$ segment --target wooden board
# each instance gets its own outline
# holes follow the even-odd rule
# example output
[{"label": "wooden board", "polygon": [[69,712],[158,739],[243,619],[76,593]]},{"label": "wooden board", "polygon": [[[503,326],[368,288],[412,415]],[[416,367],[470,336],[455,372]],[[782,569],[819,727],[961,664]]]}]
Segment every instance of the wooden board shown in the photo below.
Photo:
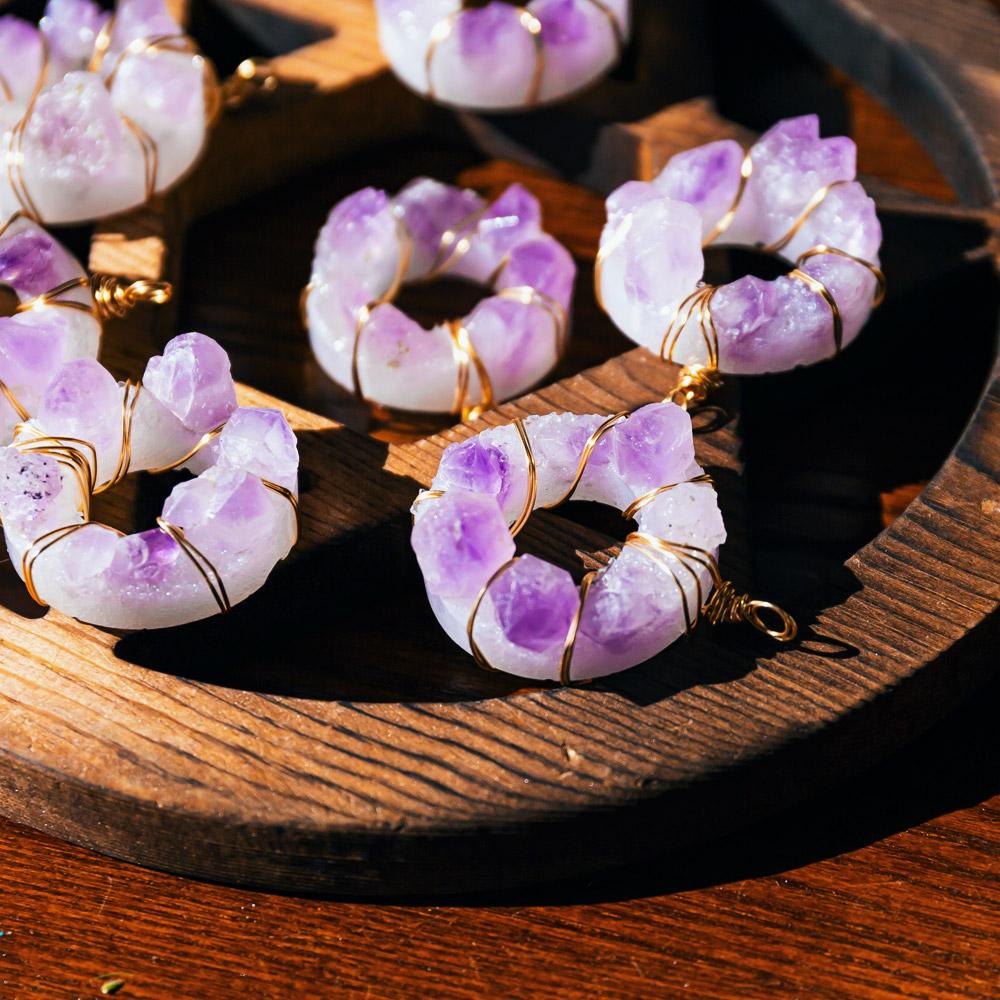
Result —
[{"label": "wooden board", "polygon": [[[983,653],[996,638],[1000,415],[995,381],[961,440],[934,480],[893,524],[851,558],[844,576],[794,607],[806,630],[799,646],[775,651],[747,631],[705,630],[642,667],[598,685],[566,690],[519,690],[516,680],[482,673],[441,634],[428,611],[407,546],[408,506],[418,486],[429,481],[442,447],[469,427],[410,443],[376,441],[327,418],[277,400],[299,432],[303,459],[303,545],[261,593],[226,617],[167,632],[117,636],[30,606],[8,566],[0,604],[0,812],[24,822],[119,857],[202,877],[296,891],[371,893],[439,892],[540,881],[608,866],[733,828],[903,744],[973,689],[993,669]],[[245,152],[260,116],[270,130],[276,108],[245,109],[186,189],[134,216],[98,228],[90,261],[95,268],[179,280],[182,236],[196,215],[287,174],[293,158],[285,148],[273,173],[248,169],[230,189],[218,182],[228,143]],[[660,398],[673,383],[673,372],[644,351],[634,350],[488,414],[483,424],[559,409],[608,412]],[[717,472],[734,538],[724,552],[731,569],[745,575],[750,536],[740,523],[740,445],[733,424],[698,438],[700,460]],[[108,332],[105,356],[113,369],[135,375],[142,360],[174,332],[173,315],[142,312]],[[535,177],[552,195],[549,220],[584,258],[593,252],[601,214],[596,196]],[[528,544],[565,563],[576,549],[599,549],[614,543],[603,531],[555,516],[534,521]],[[110,500],[107,514],[122,523],[156,505],[157,494],[143,484]],[[710,135],[704,103],[673,141]],[[576,313],[582,347],[602,321],[585,307]],[[269,401],[246,385],[243,400]],[[659,136],[656,156],[669,149],[669,137]],[[306,383],[295,398],[314,396]]]}]

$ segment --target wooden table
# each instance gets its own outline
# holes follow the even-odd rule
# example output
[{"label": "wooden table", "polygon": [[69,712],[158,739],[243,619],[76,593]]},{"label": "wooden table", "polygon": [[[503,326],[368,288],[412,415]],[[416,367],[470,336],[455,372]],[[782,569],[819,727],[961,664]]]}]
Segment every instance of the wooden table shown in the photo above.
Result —
[{"label": "wooden table", "polygon": [[[1000,887],[998,881],[1000,794],[997,684],[918,743],[864,777],[724,841],[595,880],[537,891],[514,898],[389,905],[289,898],[194,883],[108,860],[9,824],[0,827],[0,998],[88,998],[99,995],[100,974],[114,972],[126,980],[122,997],[275,998],[298,997],[698,997],[707,1000],[805,998],[996,998],[1000,993]],[[659,874],[668,864],[685,875],[673,882]]]},{"label": "wooden table", "polygon": [[[236,997],[548,997],[855,998],[994,998],[1000,995],[1000,894],[996,871],[1000,850],[999,681],[921,740],[865,775],[733,836],[594,879],[497,898],[366,903],[284,897],[198,883],[135,868],[0,821],[0,999],[99,997],[104,974],[124,980],[119,997]],[[941,195],[939,178],[870,103],[855,93],[855,124],[867,137],[865,170]],[[187,283],[187,323],[217,333],[228,317],[214,313],[193,275]],[[254,378],[249,308],[229,319],[232,337],[249,336],[241,376]],[[257,363],[278,384],[286,373],[266,351]],[[225,288],[225,274],[209,278]]]}]

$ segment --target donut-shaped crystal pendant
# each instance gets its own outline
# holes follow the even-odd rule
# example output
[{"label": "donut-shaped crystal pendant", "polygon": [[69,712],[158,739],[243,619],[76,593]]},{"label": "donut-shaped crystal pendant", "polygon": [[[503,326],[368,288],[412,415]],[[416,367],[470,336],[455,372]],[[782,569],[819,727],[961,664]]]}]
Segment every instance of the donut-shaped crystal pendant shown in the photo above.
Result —
[{"label": "donut-shaped crystal pendant", "polygon": [[8,442],[16,424],[37,413],[44,391],[60,366],[75,359],[96,357],[100,346],[101,324],[96,314],[89,279],[80,264],[58,241],[32,220],[17,214],[0,227],[0,284],[12,290],[19,303],[13,315],[0,317],[0,439]]},{"label": "donut-shaped crystal pendant", "polygon": [[[568,320],[576,269],[568,250],[542,230],[539,202],[520,185],[511,185],[495,202],[487,203],[477,193],[418,178],[394,197],[369,187],[344,199],[332,211],[318,238],[310,282],[303,295],[303,312],[318,363],[336,381],[367,401],[402,410],[468,414],[519,394],[541,380],[560,358],[568,333]],[[466,316],[425,329],[391,303],[404,284],[431,280],[446,275],[484,285],[492,292]]]},{"label": "donut-shaped crystal pendant", "polygon": [[[809,115],[776,123],[746,154],[735,141],[722,140],[675,155],[653,182],[627,182],[607,199],[608,220],[601,237],[596,279],[599,298],[616,325],[631,339],[682,365],[701,365],[734,375],[777,372],[832,357],[855,338],[882,296],[885,282],[878,266],[881,231],[873,203],[855,177],[856,146],[848,137],[819,138],[817,116]],[[795,266],[791,272],[770,282],[750,275],[719,287],[703,285],[703,245],[711,242],[751,247],[775,253]]]},{"label": "donut-shaped crystal pendant", "polygon": [[121,0],[112,16],[88,0],[50,0],[38,28],[14,17],[0,18],[0,215],[19,209],[51,224],[89,221],[134,208],[175,184],[191,168],[204,146],[208,124],[217,103],[218,90],[212,69],[168,12],[162,0]]},{"label": "donut-shaped crystal pendant", "polygon": [[376,0],[381,46],[396,75],[415,92],[451,106],[483,110],[514,110],[557,101],[593,83],[617,63],[630,32],[630,0],[533,0],[521,6],[496,0],[476,9],[460,0]]},{"label": "donut-shaped crystal pendant", "polygon": [[[693,625],[718,580],[715,555],[726,536],[714,489],[695,459],[690,417],[675,403],[661,403],[611,417],[563,414],[527,417],[510,425],[490,429],[446,449],[430,490],[420,494],[414,507],[412,541],[434,614],[449,636],[484,665],[528,678],[568,682],[607,675],[629,668],[660,652]],[[531,555],[516,558],[513,538],[535,508],[556,506],[571,497],[612,505],[638,525],[617,557],[578,587],[568,572]]]},{"label": "donut-shaped crystal pendant", "polygon": [[[35,418],[18,427],[13,444],[0,450],[0,509],[9,556],[35,600],[89,623],[110,628],[139,629],[179,625],[225,611],[261,588],[275,564],[289,552],[297,537],[297,442],[283,415],[273,410],[237,406],[227,355],[212,339],[192,333],[172,339],[161,356],[150,359],[141,384],[119,383],[93,359],[76,360],[60,367],[46,390]],[[131,471],[161,471],[185,467],[197,476],[174,487],[154,528],[129,536],[90,519],[91,497],[114,486]]]}]

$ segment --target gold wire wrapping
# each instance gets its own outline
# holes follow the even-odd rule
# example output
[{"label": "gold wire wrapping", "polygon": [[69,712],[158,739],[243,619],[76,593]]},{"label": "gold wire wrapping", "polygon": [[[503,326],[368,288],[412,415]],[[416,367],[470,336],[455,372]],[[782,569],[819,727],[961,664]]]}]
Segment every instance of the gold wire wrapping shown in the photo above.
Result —
[{"label": "gold wire wrapping", "polygon": [[105,491],[121,482],[129,472],[131,461],[132,445],[131,441],[133,418],[142,387],[141,383],[134,383],[129,379],[123,385],[123,397],[120,451],[115,470],[108,481],[93,490],[95,495]]},{"label": "gold wire wrapping", "polygon": [[11,388],[0,378],[0,392],[10,405],[17,415],[20,421],[26,422],[30,419],[30,415],[20,402]]},{"label": "gold wire wrapping", "polygon": [[[97,485],[97,451],[92,443],[80,438],[48,436],[27,439],[13,445],[22,453],[48,455],[75,477],[80,493],[82,522],[55,529],[34,540],[25,551],[22,561],[23,574],[29,594],[36,603],[44,606],[46,602],[40,598],[33,582],[32,571],[35,560],[44,552],[64,538],[86,526],[94,524],[115,532],[121,538],[122,532],[108,525],[90,519],[91,499],[122,481],[129,472],[131,460],[133,419],[143,383],[128,380],[123,386],[122,430],[120,450],[114,473],[104,484]],[[231,607],[222,576],[212,563],[185,535],[183,529],[159,517],[156,525],[174,540],[188,557],[204,580],[221,611],[226,613]],[[261,477],[260,482],[265,488],[288,501],[292,508],[294,523],[292,548],[297,544],[300,532],[300,510],[298,498],[289,488]],[[225,423],[202,436],[193,448],[174,463],[145,471],[156,474],[172,470],[184,464],[220,434]],[[25,426],[19,424],[14,430],[15,438]],[[0,381],[0,392],[7,388]]]},{"label": "gold wire wrapping", "polygon": [[[530,108],[537,104],[543,80],[546,62],[545,44],[542,35],[542,24],[535,15],[524,6],[512,5],[522,27],[531,35],[536,51],[535,62],[523,106]],[[464,6],[444,17],[435,24],[430,33],[430,40],[424,58],[424,63],[428,97],[438,100],[433,81],[433,62],[439,46],[450,36],[461,17],[470,9]],[[605,17],[608,22],[615,48],[615,60],[619,59],[624,51],[625,41],[622,25],[605,0],[586,0],[589,4]]]},{"label": "gold wire wrapping", "polygon": [[622,517],[626,520],[631,520],[643,509],[663,494],[684,485],[713,484],[713,480],[710,474],[703,473],[682,482],[666,484],[649,491],[637,498],[622,511]]},{"label": "gold wire wrapping", "polygon": [[171,523],[161,516],[156,519],[157,527],[175,541],[192,563],[207,585],[221,612],[225,613],[232,609],[223,579],[211,562],[197,547],[186,538],[183,529]]},{"label": "gold wire wrapping", "polygon": [[[201,64],[205,121],[207,130],[213,126],[223,105],[232,107],[242,103],[255,90],[273,91],[279,82],[267,65],[248,60],[241,63],[233,77],[220,84],[210,61],[199,53],[193,40],[182,33],[134,40],[117,54],[114,66],[104,80],[105,87],[110,90],[122,61],[128,56],[160,51],[189,54]],[[46,82],[51,62],[50,51],[44,35],[39,34],[42,58],[39,73],[24,113],[12,129],[6,157],[6,168],[11,189],[24,211],[32,218],[40,221],[42,217],[27,187],[23,172],[24,162],[23,140],[38,98]],[[119,111],[121,121],[137,140],[143,160],[145,201],[149,200],[156,191],[159,162],[159,152],[155,140],[132,119]],[[87,68],[90,72],[99,73],[111,44],[115,19],[114,14],[104,24],[95,39],[94,46]],[[14,97],[5,81],[0,78],[0,87],[9,101]]]},{"label": "gold wire wrapping", "polygon": [[583,447],[574,476],[568,489],[556,500],[543,506],[546,509],[553,509],[571,500],[584,476],[589,461],[601,439],[615,426],[628,418],[631,412],[626,410],[607,417],[589,436]]},{"label": "gold wire wrapping", "polygon": [[517,417],[514,423],[527,460],[527,483],[525,500],[518,517],[510,528],[512,538],[516,537],[523,528],[531,516],[537,496],[537,466],[532,447],[523,418]]},{"label": "gold wire wrapping", "polygon": [[[702,337],[706,347],[707,363],[683,366],[677,383],[665,399],[677,403],[687,410],[700,407],[723,382],[718,370],[719,354],[718,334],[711,312],[711,300],[719,286],[707,285],[701,286],[681,301],[675,309],[661,342],[660,355],[662,360],[673,361],[673,352],[684,330],[696,311]],[[823,282],[802,270],[802,264],[812,257],[828,254],[850,260],[868,269],[877,281],[872,307],[877,308],[885,298],[886,279],[880,268],[870,261],[826,244],[818,244],[799,255],[794,269],[785,276],[800,281],[822,298],[831,312],[835,353],[842,349],[843,319],[835,298]],[[765,253],[777,253],[788,245],[833,189],[852,182],[838,179],[816,191],[787,230],[771,243],[757,243],[756,248]],[[753,172],[752,151],[746,151],[740,169],[740,181],[731,205],[702,240],[703,248],[714,242],[729,229],[737,214]],[[605,259],[624,239],[631,224],[627,220],[612,241],[598,251],[595,263],[595,290],[599,305],[604,308],[601,280]]]},{"label": "gold wire wrapping", "polygon": [[94,524],[116,533],[119,537],[123,537],[123,533],[110,526],[87,520],[82,522],[63,526],[47,532],[35,539],[25,551],[22,557],[22,575],[29,595],[37,604],[45,606],[46,602],[40,596],[35,586],[33,576],[33,570],[35,562],[45,551],[76,532]]},{"label": "gold wire wrapping", "polygon": [[[546,56],[541,21],[524,6],[514,6],[520,26],[530,35],[535,47],[535,62],[524,100],[525,106],[530,107],[537,104],[545,68]],[[463,7],[443,18],[434,25],[430,34],[430,40],[425,55],[425,68],[428,98],[438,100],[433,80],[433,68],[434,58],[439,46],[450,36],[454,28],[467,9]]]},{"label": "gold wire wrapping", "polygon": [[[642,532],[633,532],[626,539],[625,545],[633,547],[669,573],[678,588],[684,610],[687,633],[693,629],[702,615],[713,625],[723,622],[734,623],[747,622],[776,641],[784,643],[790,642],[797,636],[797,624],[792,616],[775,604],[750,598],[737,592],[732,583],[722,578],[716,558],[708,551],[696,546],[666,541]],[[697,594],[697,606],[692,616],[685,587],[668,558],[673,559],[693,580]],[[712,579],[713,592],[705,602],[698,566],[708,571]],[[781,622],[781,629],[772,629],[762,620],[760,612],[766,610],[774,613]]]},{"label": "gold wire wrapping", "polygon": [[140,303],[160,305],[167,303],[172,298],[173,290],[171,283],[144,279],[132,281],[112,275],[101,275],[93,276],[92,284],[95,303],[102,318],[124,318],[130,310]]},{"label": "gold wire wrapping", "polygon": [[279,80],[270,63],[253,59],[245,59],[239,65],[234,73],[221,84],[219,93],[221,105],[228,109],[239,108],[258,93],[272,93],[278,88]]},{"label": "gold wire wrapping", "polygon": [[750,151],[746,151],[741,165],[739,184],[731,205],[702,240],[702,246],[704,247],[710,244],[727,230],[734,220],[743,198],[748,181],[753,171],[753,161]]},{"label": "gold wire wrapping", "polygon": [[40,454],[53,458],[58,465],[70,472],[76,481],[81,497],[81,512],[86,520],[89,520],[91,499],[95,491],[97,470],[97,452],[93,444],[83,439],[65,436],[41,436],[20,441],[15,441],[19,434],[27,428],[22,424],[14,428],[15,448],[23,454]]},{"label": "gold wire wrapping", "polygon": [[[722,579],[716,558],[708,550],[684,543],[670,542],[637,530],[626,538],[625,545],[636,548],[666,571],[677,585],[685,618],[686,632],[691,632],[702,614],[712,624],[746,622],[779,642],[791,642],[798,632],[794,618],[777,605],[738,594],[731,582]],[[599,571],[591,571],[584,576],[579,587],[580,600],[565,639],[560,659],[559,682],[565,685],[572,683],[572,661],[589,591]],[[495,582],[522,557],[516,555],[497,569],[482,586],[473,602],[466,623],[466,633],[470,650],[478,665],[490,671],[496,670],[477,643],[474,633],[478,613],[487,594]],[[629,410],[607,417],[589,437],[584,447],[571,485],[558,500],[544,506],[549,510],[572,499],[599,441],[614,426],[629,416]],[[522,417],[513,421],[528,461],[526,501],[511,529],[511,536],[515,538],[532,514],[537,493],[537,468],[530,441]],[[622,511],[623,518],[630,520],[660,496],[682,485],[713,484],[712,477],[705,472],[684,481],[663,485],[639,496]],[[686,589],[668,557],[672,558],[692,578],[697,595],[697,606],[692,614]],[[713,593],[705,601],[698,565],[711,574]],[[774,612],[783,626],[772,630],[761,618],[761,611]],[[446,495],[443,490],[427,490],[417,496],[414,505]]]},{"label": "gold wire wrapping", "polygon": [[[477,352],[463,319],[450,319],[443,324],[451,340],[452,353],[456,363],[456,386],[451,412],[459,415],[463,421],[474,419],[493,406],[495,396],[489,371]],[[353,394],[361,403],[370,404],[360,383],[360,354],[362,337],[376,309],[395,300],[403,286],[413,254],[415,240],[400,211],[396,210],[394,216],[399,252],[397,267],[389,287],[380,297],[361,307],[356,313],[351,358],[351,381]],[[428,272],[419,279],[422,284],[448,273],[469,251],[476,226],[491,206],[485,205],[465,217],[441,235],[437,252]],[[568,315],[561,303],[537,289],[524,284],[495,291],[494,297],[511,300],[543,309],[552,320],[556,362],[565,349],[568,330]],[[303,288],[299,302],[300,316],[304,326],[309,327],[307,303],[314,286],[311,281]],[[478,377],[480,393],[479,403],[470,405],[471,372],[474,368]],[[493,285],[509,261],[505,255],[486,284]]]},{"label": "gold wire wrapping", "polygon": [[[91,314],[95,319],[124,318],[130,310],[140,303],[165,304],[173,296],[171,283],[142,279],[133,281],[113,275],[96,274],[90,278],[83,276],[70,279],[19,304],[15,312],[20,313],[51,306],[73,309]],[[70,292],[82,288],[91,289],[93,306],[61,297]]]}]

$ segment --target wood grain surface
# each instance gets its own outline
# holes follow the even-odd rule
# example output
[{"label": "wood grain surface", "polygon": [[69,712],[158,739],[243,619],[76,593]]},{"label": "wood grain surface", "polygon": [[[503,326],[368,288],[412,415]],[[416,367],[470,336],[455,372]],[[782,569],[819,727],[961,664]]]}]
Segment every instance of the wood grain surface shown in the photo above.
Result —
[{"label": "wood grain surface", "polygon": [[0,820],[0,994],[5,1000],[97,998],[101,973],[119,973],[125,998],[199,997],[205,1000],[364,997],[370,1000],[594,997],[608,1000],[687,997],[703,1000],[992,1000],[1000,991],[1000,933],[998,735],[999,686],[992,684],[955,716],[859,780],[836,786],[730,838],[713,839],[673,857],[660,855],[600,877],[511,895],[385,904],[300,899],[204,884],[132,867]]},{"label": "wood grain surface", "polygon": [[[543,197],[550,227],[590,266],[602,217],[598,195],[502,164],[476,165],[474,153],[439,134],[405,146],[390,144],[213,217],[191,230],[182,264],[183,233],[208,206],[229,201],[217,174],[230,140],[245,157],[258,114],[271,148],[275,108],[244,109],[242,128],[220,132],[205,167],[181,193],[98,230],[90,262],[103,269],[177,280],[185,322],[217,336],[232,353],[245,400],[276,394],[299,432],[303,457],[303,545],[260,594],[224,617],[163,633],[110,634],[29,606],[8,566],[0,603],[1,809],[8,816],[118,856],[211,879],[297,891],[367,893],[438,892],[529,883],[604,868],[740,826],[860,768],[915,737],[994,672],[987,654],[997,639],[999,520],[1000,400],[994,383],[946,461],[994,356],[995,286],[989,259],[975,252],[987,235],[985,217],[928,204],[927,219],[907,217],[886,238],[886,266],[895,261],[893,296],[858,348],[816,371],[747,383],[744,402],[732,397],[729,423],[698,437],[699,455],[720,482],[732,537],[724,552],[727,569],[747,580],[751,549],[782,568],[769,574],[794,601],[804,640],[778,652],[745,631],[707,630],[636,670],[583,689],[520,691],[514,679],[480,673],[439,631],[428,613],[406,544],[408,503],[419,484],[428,482],[442,448],[468,427],[405,444],[397,427],[365,437],[366,418],[334,391],[311,363],[293,311],[315,231],[333,199],[367,182],[396,187],[423,163],[485,189],[522,177]],[[640,349],[624,353],[583,280],[576,302],[577,344],[557,382],[487,415],[480,424],[559,409],[608,412],[660,398],[674,382],[671,370]],[[948,404],[909,391],[915,345],[933,345],[948,295],[971,301],[969,343],[935,385]],[[176,329],[172,311],[143,312],[107,331],[105,357],[114,370],[129,374]],[[616,540],[599,517],[539,519],[527,540],[537,552],[566,560],[577,549],[605,549]],[[887,530],[864,533],[882,488],[938,473]],[[155,511],[164,489],[141,478],[107,507],[120,524]],[[245,168],[234,188],[241,196],[287,172],[293,156],[285,146],[273,173]],[[690,135],[706,137],[706,103],[690,105]],[[423,307],[449,311],[453,287]],[[973,182],[957,192],[974,202]]]}]

